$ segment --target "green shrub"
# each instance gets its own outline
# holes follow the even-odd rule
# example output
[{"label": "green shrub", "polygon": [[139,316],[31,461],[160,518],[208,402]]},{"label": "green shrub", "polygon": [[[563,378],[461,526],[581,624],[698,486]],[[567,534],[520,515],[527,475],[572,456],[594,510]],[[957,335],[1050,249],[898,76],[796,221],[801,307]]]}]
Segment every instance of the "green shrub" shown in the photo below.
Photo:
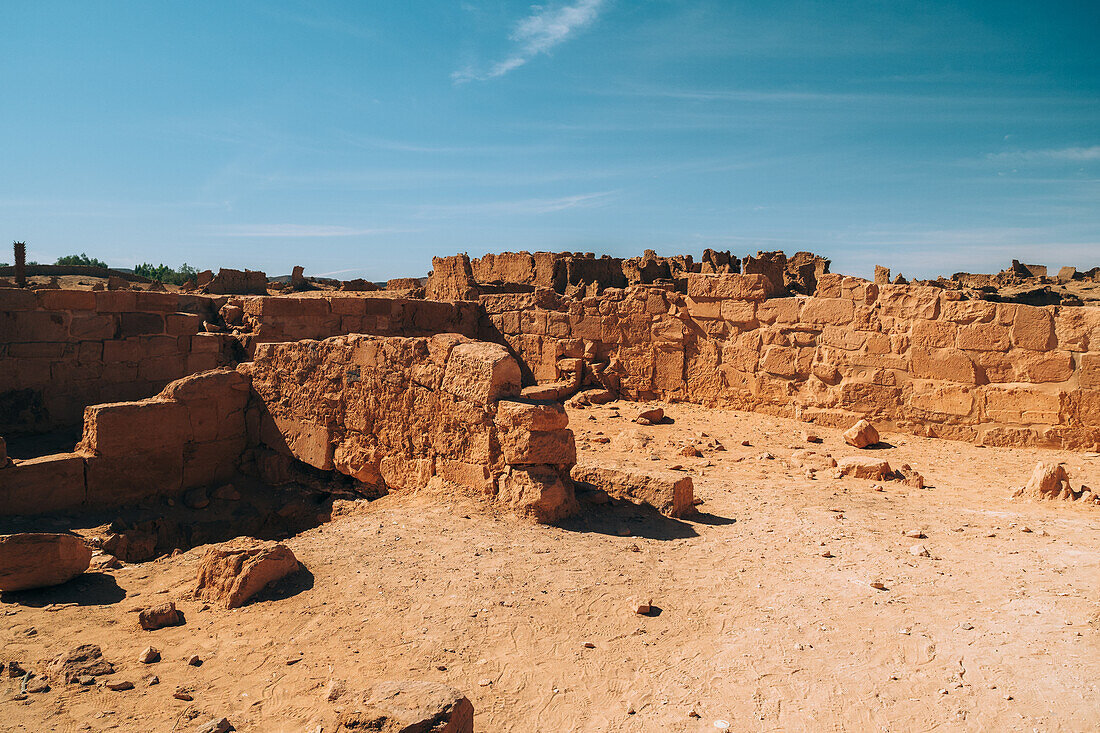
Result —
[{"label": "green shrub", "polygon": [[197,275],[197,269],[184,263],[175,270],[164,264],[154,265],[147,263],[142,263],[134,267],[134,274],[153,280],[169,284],[181,285],[188,280],[194,280]]},{"label": "green shrub", "polygon": [[86,266],[106,268],[108,267],[105,262],[96,258],[90,258],[84,253],[77,255],[75,254],[63,256],[58,258],[55,264],[69,266]]}]

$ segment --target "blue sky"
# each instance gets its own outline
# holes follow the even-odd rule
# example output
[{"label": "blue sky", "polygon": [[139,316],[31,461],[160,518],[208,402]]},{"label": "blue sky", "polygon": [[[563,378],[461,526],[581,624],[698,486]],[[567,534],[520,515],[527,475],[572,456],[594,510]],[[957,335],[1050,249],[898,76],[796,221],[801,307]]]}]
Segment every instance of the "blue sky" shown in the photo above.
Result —
[{"label": "blue sky", "polygon": [[274,276],[302,263],[308,273],[375,279],[427,273],[433,255],[526,249],[585,251],[631,256],[651,247],[661,253],[808,249],[833,258],[833,270],[868,275],[876,262],[915,276],[999,270],[1014,258],[1053,265],[1100,266],[1100,4],[1093,2],[767,2],[731,0],[567,0],[540,5],[496,0],[341,2],[5,0],[1,5],[0,239],[26,239],[32,260],[83,251],[121,267],[144,261],[263,269]]}]

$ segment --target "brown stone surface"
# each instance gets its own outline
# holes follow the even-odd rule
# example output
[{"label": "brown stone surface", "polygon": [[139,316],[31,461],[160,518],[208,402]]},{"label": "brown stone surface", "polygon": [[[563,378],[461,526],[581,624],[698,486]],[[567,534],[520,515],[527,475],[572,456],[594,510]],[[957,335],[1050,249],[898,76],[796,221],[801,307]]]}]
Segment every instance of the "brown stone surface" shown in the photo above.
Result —
[{"label": "brown stone surface", "polygon": [[209,548],[204,554],[199,571],[195,594],[197,598],[212,603],[216,603],[230,609],[240,607],[267,586],[299,570],[299,563],[289,548],[280,543],[259,541],[242,538],[222,545]]},{"label": "brown stone surface", "polygon": [[71,534],[39,533],[34,532],[0,536],[0,591],[16,591],[47,587],[64,583],[82,574],[90,566],[91,550],[80,537]]},{"label": "brown stone surface", "polygon": [[341,713],[337,730],[352,733],[375,731],[382,733],[474,733],[474,709],[469,699],[456,689],[434,682],[403,680],[382,682],[376,685],[355,705],[356,709]]},{"label": "brown stone surface", "polygon": [[693,501],[693,485],[691,477],[669,471],[640,469],[632,467],[622,468],[589,461],[575,465],[570,473],[574,481],[602,490],[611,496],[649,505],[662,514],[672,517],[682,517],[695,511]]}]

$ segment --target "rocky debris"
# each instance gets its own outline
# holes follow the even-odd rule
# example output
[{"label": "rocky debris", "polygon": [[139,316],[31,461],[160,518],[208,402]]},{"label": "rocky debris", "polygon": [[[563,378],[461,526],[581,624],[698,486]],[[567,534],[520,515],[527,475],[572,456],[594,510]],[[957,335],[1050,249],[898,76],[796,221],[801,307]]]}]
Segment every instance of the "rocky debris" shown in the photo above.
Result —
[{"label": "rocky debris", "polygon": [[587,489],[601,489],[612,497],[650,505],[662,514],[672,517],[681,517],[695,512],[692,479],[669,471],[649,471],[643,472],[627,468],[612,467],[591,463],[579,463],[570,471],[573,480]]},{"label": "rocky debris", "polygon": [[106,688],[113,691],[124,691],[133,689],[134,685],[131,681],[125,680],[114,680],[104,683]]},{"label": "rocky debris", "polygon": [[210,502],[206,489],[202,487],[196,487],[185,492],[182,499],[183,505],[191,509],[203,509],[209,506]]},{"label": "rocky debris", "polygon": [[679,455],[686,457],[703,457],[703,453],[699,449],[699,448],[693,445],[689,445],[684,447],[679,451]]},{"label": "rocky debris", "polygon": [[903,536],[910,538],[917,539],[922,539],[927,537],[923,530],[917,529],[909,529],[902,532]]},{"label": "rocky debris", "polygon": [[173,698],[180,700],[189,702],[194,700],[194,697],[189,689],[182,687],[178,687],[172,694]]},{"label": "rocky debris", "polygon": [[195,729],[195,733],[226,733],[234,728],[230,723],[227,718],[217,718],[199,726]]},{"label": "rocky debris", "polygon": [[567,405],[572,408],[593,405],[600,405],[605,404],[614,400],[615,396],[609,389],[597,388],[595,389],[588,389],[578,393],[568,400]]},{"label": "rocky debris", "polygon": [[931,555],[930,551],[922,544],[918,544],[910,547],[908,552],[912,555],[916,557],[930,557]]},{"label": "rocky debris", "polygon": [[237,501],[241,500],[241,493],[231,484],[225,484],[213,490],[210,495],[212,498],[225,501]]},{"label": "rocky debris", "polygon": [[634,421],[642,425],[648,425],[660,423],[665,419],[665,414],[663,408],[653,408],[645,409],[639,412]]},{"label": "rocky debris", "polygon": [[804,441],[810,443],[815,444],[819,444],[823,442],[823,440],[820,436],[813,432],[809,431],[803,431],[803,437]]},{"label": "rocky debris", "polygon": [[152,647],[147,647],[139,654],[138,659],[139,663],[146,664],[152,664],[160,661],[161,657],[160,651]]},{"label": "rocky debris", "polygon": [[50,533],[20,533],[0,537],[0,591],[17,591],[58,585],[69,581],[85,572],[89,567],[92,551],[79,537],[70,534]]},{"label": "rocky debris", "polygon": [[337,731],[352,732],[376,731],[380,733],[472,733],[474,709],[471,702],[461,692],[440,683],[418,681],[390,681],[376,684],[353,709],[347,710],[339,716]]},{"label": "rocky debris", "polygon": [[1037,499],[1084,500],[1087,504],[1100,503],[1100,497],[1085,486],[1076,491],[1071,487],[1068,475],[1063,464],[1039,461],[1036,465],[1030,478],[1026,485],[1014,492],[1013,497],[1029,497]]},{"label": "rocky debris", "polygon": [[635,601],[633,605],[635,615],[643,615],[647,616],[651,614],[653,609],[652,601],[647,599],[643,601]]},{"label": "rocky debris", "polygon": [[877,590],[887,590],[887,587],[884,581],[876,579],[876,580],[871,581],[870,586]]},{"label": "rocky debris", "polygon": [[26,676],[27,672],[20,662],[8,659],[4,673],[9,678],[18,678]]},{"label": "rocky debris", "polygon": [[187,660],[188,666],[201,667],[203,663],[203,659],[197,655],[190,655]]},{"label": "rocky debris", "polygon": [[180,625],[184,623],[183,615],[176,609],[174,602],[169,601],[158,605],[141,609],[138,614],[138,621],[141,628],[145,630],[156,630],[162,628]]},{"label": "rocky debris", "polygon": [[104,552],[126,562],[142,562],[156,557],[157,535],[153,532],[135,528],[109,534],[103,541],[101,545]]},{"label": "rocky debris", "polygon": [[85,644],[76,647],[58,656],[49,666],[49,676],[67,683],[73,683],[86,676],[93,677],[112,674],[116,671],[113,665],[103,658],[101,648],[94,644]]},{"label": "rocky debris", "polygon": [[885,460],[860,456],[841,457],[837,462],[837,468],[841,476],[850,476],[856,478],[875,480],[883,480],[889,477],[892,473],[889,463]]},{"label": "rocky debris", "polygon": [[862,418],[843,433],[844,440],[849,444],[860,449],[877,444],[880,439],[879,433],[870,422]]},{"label": "rocky debris", "polygon": [[229,542],[208,549],[201,560],[195,594],[198,599],[219,604],[229,609],[240,607],[267,586],[299,570],[299,563],[289,548],[281,543],[255,540],[250,538],[238,538]]},{"label": "rocky debris", "polygon": [[329,681],[328,685],[326,686],[325,699],[330,702],[334,702],[342,696],[345,692],[346,688],[343,681],[334,679]]},{"label": "rocky debris", "polygon": [[824,453],[806,449],[801,449],[793,452],[788,461],[794,468],[800,468],[812,473],[837,467],[837,461],[828,453]]},{"label": "rocky debris", "polygon": [[894,479],[902,482],[909,487],[917,489],[923,489],[925,485],[923,476],[906,463],[902,465],[894,471]]}]

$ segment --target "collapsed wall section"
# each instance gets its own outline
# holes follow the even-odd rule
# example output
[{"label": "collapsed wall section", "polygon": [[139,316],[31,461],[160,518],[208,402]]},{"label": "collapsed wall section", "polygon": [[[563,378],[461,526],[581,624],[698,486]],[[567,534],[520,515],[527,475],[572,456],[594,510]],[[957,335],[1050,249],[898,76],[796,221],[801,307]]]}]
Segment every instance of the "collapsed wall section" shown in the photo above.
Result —
[{"label": "collapsed wall section", "polygon": [[250,374],[258,408],[255,441],[263,461],[263,451],[272,451],[324,470],[337,470],[366,484],[398,489],[421,487],[437,478],[471,488],[544,522],[561,517],[576,508],[568,472],[575,461],[575,445],[561,404],[518,402],[521,379],[518,365],[502,345],[473,341],[459,334],[441,334],[429,338],[352,335],[321,340],[258,345],[253,363],[241,366]]},{"label": "collapsed wall section", "polygon": [[1100,307],[1040,307],[963,299],[960,293],[927,286],[889,285],[822,272],[814,296],[777,297],[775,280],[760,274],[688,274],[685,294],[659,285],[606,290],[600,297],[572,299],[545,293],[482,296],[486,314],[481,337],[506,342],[522,364],[529,382],[552,382],[583,371],[578,383],[604,386],[629,399],[679,399],[844,425],[863,415],[902,431],[997,445],[1045,445],[1092,450],[1100,443]]}]

